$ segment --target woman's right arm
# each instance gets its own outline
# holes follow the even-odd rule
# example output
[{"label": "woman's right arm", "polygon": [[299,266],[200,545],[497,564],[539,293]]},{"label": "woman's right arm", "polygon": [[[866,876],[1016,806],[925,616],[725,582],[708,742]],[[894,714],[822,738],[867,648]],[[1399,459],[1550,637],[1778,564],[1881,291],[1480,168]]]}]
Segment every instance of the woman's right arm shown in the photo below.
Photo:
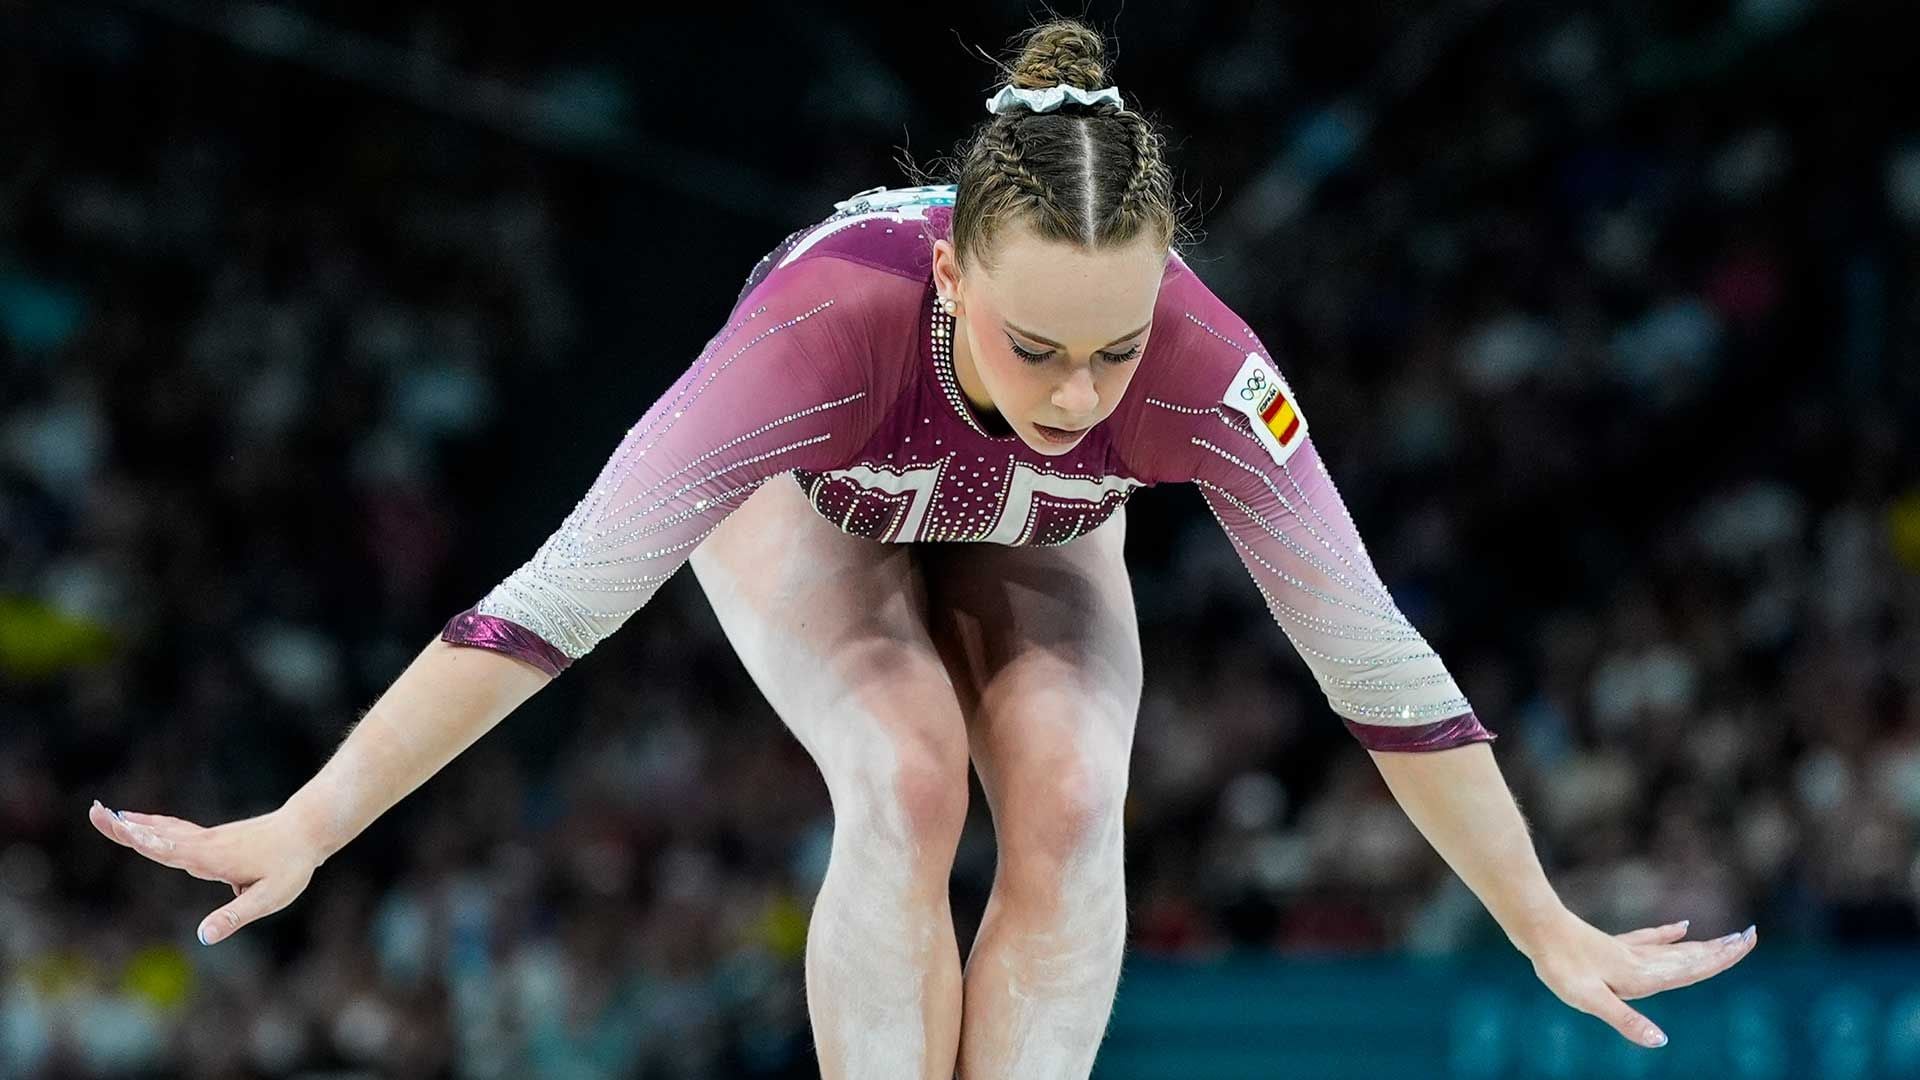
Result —
[{"label": "woman's right arm", "polygon": [[274,812],[208,828],[176,818],[93,807],[89,818],[100,832],[156,861],[234,887],[235,900],[201,923],[209,943],[289,904],[303,891],[317,867],[635,613],[687,559],[695,546],[763,481],[796,468],[831,469],[861,448],[877,414],[875,398],[891,401],[889,378],[874,379],[869,358],[905,356],[911,320],[874,318],[876,312],[913,311],[920,285],[838,258],[809,258],[775,270],[737,301],[728,326],[623,438],[584,496],[529,560],[447,625],[368,711],[322,769]]},{"label": "woman's right arm", "polygon": [[356,725],[324,767],[274,812],[211,827],[169,816],[108,809],[97,802],[89,810],[90,821],[103,834],[159,863],[203,879],[229,883],[236,898],[201,921],[197,936],[207,945],[225,938],[247,924],[285,908],[305,890],[318,866],[552,679],[543,671],[502,653],[453,646],[436,639],[424,649]]},{"label": "woman's right arm", "polygon": [[437,639],[429,643],[361,719],[324,767],[287,800],[283,808],[312,850],[316,868],[552,680],[551,675],[500,652],[456,646]]}]

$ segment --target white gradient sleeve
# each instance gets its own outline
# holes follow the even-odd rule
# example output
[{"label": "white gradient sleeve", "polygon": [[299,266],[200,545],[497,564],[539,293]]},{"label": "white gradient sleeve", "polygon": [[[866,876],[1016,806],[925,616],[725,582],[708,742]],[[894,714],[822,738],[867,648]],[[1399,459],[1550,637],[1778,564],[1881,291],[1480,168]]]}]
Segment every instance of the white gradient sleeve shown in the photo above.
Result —
[{"label": "white gradient sleeve", "polygon": [[837,258],[817,257],[778,270],[739,300],[727,324],[624,436],[575,507],[529,558],[470,608],[446,623],[442,640],[507,652],[556,675],[622,626],[689,559],[694,548],[764,481],[797,468],[827,469],[856,452],[865,436],[867,388],[850,358],[867,356],[862,292],[877,280],[871,270]]},{"label": "white gradient sleeve", "polygon": [[1255,582],[1273,618],[1305,662],[1335,712],[1359,741],[1372,750],[1435,750],[1495,738],[1480,723],[1440,657],[1398,607],[1380,576],[1310,436],[1300,430],[1297,443],[1278,452],[1256,427],[1261,417],[1221,406],[1195,431],[1192,441],[1200,453],[1195,482]]}]

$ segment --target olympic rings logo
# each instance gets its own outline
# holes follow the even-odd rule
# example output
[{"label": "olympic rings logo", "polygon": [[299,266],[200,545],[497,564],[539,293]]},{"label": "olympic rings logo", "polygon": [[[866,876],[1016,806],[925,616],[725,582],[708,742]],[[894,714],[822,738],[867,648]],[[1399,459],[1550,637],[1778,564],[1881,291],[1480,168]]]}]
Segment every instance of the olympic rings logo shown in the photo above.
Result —
[{"label": "olympic rings logo", "polygon": [[1248,378],[1246,382],[1239,391],[1239,395],[1243,400],[1251,402],[1257,398],[1266,387],[1266,376],[1264,371],[1256,369]]}]

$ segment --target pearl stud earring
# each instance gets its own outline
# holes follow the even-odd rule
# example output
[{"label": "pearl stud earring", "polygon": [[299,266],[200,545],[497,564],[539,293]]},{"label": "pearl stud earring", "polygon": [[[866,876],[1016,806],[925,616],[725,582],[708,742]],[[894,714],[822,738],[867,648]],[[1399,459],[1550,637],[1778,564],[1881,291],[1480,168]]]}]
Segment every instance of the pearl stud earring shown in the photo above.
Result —
[{"label": "pearl stud earring", "polygon": [[940,302],[944,313],[950,317],[955,315],[957,311],[957,303],[952,297],[943,297]]}]

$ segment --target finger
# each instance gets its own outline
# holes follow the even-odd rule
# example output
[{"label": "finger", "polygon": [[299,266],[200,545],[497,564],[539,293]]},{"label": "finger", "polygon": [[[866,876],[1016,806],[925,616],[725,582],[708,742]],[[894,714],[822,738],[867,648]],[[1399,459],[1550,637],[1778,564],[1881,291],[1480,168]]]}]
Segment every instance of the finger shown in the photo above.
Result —
[{"label": "finger", "polygon": [[121,819],[115,819],[114,826],[117,835],[126,839],[128,845],[158,861],[166,862],[178,850],[178,843],[174,840],[161,835],[149,827]]},{"label": "finger", "polygon": [[177,839],[163,835],[148,826],[136,823],[116,815],[96,802],[89,812],[90,821],[104,834],[124,846],[132,849],[158,864],[183,871],[196,878],[209,881],[228,881],[231,873],[208,861],[215,853],[209,849],[208,842],[217,830],[203,829]]},{"label": "finger", "polygon": [[213,830],[203,830],[198,834],[181,838],[177,840],[160,834],[146,826],[110,817],[110,836],[160,865],[181,870],[198,879],[212,881],[227,881],[230,873],[208,864],[206,838]]},{"label": "finger", "polygon": [[1638,1045],[1654,1048],[1666,1045],[1668,1038],[1653,1022],[1611,993],[1604,993],[1585,1010],[1611,1025],[1624,1037]]},{"label": "finger", "polygon": [[89,811],[89,820],[103,833],[123,845],[153,856],[167,851],[171,842],[160,837],[148,827],[128,822],[114,814],[96,801]]},{"label": "finger", "polygon": [[88,814],[89,822],[102,834],[120,843],[127,843],[118,834],[115,827],[116,821],[112,814],[96,800],[89,809]]},{"label": "finger", "polygon": [[241,892],[236,885],[236,899],[204,919],[196,932],[202,944],[211,945],[231,935],[238,930],[256,920],[281,909],[291,898],[286,889],[269,879],[263,879]]},{"label": "finger", "polygon": [[1640,929],[1617,935],[1617,939],[1627,944],[1658,944],[1676,942],[1684,938],[1691,920],[1682,920],[1665,926]]},{"label": "finger", "polygon": [[1757,930],[1751,926],[1746,932],[1708,942],[1659,947],[1655,958],[1644,962],[1643,970],[1648,981],[1621,993],[1622,997],[1631,999],[1692,985],[1719,974],[1745,958],[1757,945]]},{"label": "finger", "polygon": [[1735,933],[1711,940],[1636,947],[1633,951],[1645,970],[1662,974],[1692,969],[1721,960],[1730,953],[1736,953],[1752,943],[1744,933]]},{"label": "finger", "polygon": [[170,834],[185,831],[199,831],[202,827],[192,822],[172,816],[146,814],[128,810],[117,811],[123,819],[147,826],[163,834]]}]

